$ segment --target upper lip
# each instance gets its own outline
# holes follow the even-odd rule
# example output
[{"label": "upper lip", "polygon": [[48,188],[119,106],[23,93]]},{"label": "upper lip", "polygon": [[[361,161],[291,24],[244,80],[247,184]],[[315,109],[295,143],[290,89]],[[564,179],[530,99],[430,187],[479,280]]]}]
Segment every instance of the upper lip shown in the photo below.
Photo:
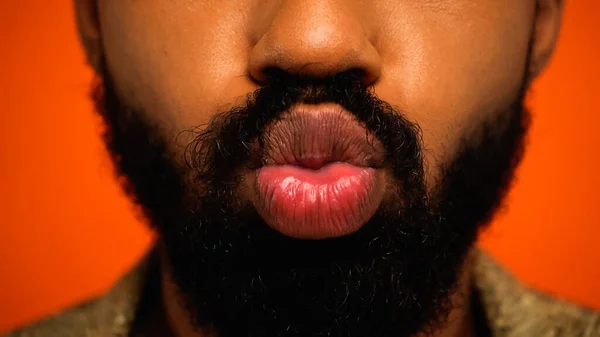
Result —
[{"label": "upper lip", "polygon": [[263,136],[262,161],[262,166],[281,165],[293,165],[315,170],[332,162],[344,162],[352,165],[364,167],[381,167],[385,159],[385,153],[384,148],[380,141],[370,132],[351,114],[340,106],[335,104],[327,104],[313,105],[301,104],[293,107],[284,113],[282,117],[267,127]]}]

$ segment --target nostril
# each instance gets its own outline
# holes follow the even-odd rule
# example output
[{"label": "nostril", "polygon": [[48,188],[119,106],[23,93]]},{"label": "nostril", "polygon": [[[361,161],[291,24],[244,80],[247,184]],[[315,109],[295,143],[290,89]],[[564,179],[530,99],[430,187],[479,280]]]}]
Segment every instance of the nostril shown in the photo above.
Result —
[{"label": "nostril", "polygon": [[262,76],[266,84],[271,84],[279,82],[286,78],[292,77],[292,75],[284,70],[278,67],[274,66],[267,66],[269,67],[265,67],[262,71]]},{"label": "nostril", "polygon": [[375,77],[369,78],[368,74],[364,69],[354,68],[338,73],[332,73],[322,77],[318,77],[304,76],[293,70],[294,69],[285,70],[275,66],[264,67],[260,74],[259,78],[253,77],[255,81],[263,85],[284,84],[284,85],[301,84],[305,84],[316,85],[337,78],[353,82],[358,81],[365,85],[371,85],[375,79]]},{"label": "nostril", "polygon": [[353,78],[353,79],[361,82],[365,85],[369,86],[374,84],[377,80],[378,78],[378,74],[366,71],[365,69],[359,68],[351,68],[345,72],[349,78]]},{"label": "nostril", "polygon": [[261,85],[270,85],[278,83],[287,83],[291,84],[293,82],[291,80],[296,77],[290,73],[276,66],[268,66],[256,72],[251,72],[249,75],[254,82]]}]

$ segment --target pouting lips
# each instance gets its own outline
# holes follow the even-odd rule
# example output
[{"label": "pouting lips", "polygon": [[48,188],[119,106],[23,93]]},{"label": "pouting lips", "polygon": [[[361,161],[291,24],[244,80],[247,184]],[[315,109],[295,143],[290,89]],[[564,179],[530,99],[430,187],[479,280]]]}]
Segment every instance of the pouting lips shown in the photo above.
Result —
[{"label": "pouting lips", "polygon": [[336,104],[299,105],[286,112],[283,117],[265,130],[262,165],[255,173],[252,185],[253,192],[252,200],[258,212],[269,226],[287,236],[304,239],[323,239],[347,235],[356,231],[373,216],[382,201],[385,189],[385,180],[381,167],[385,158],[385,153],[380,142],[372,135],[349,113]]}]

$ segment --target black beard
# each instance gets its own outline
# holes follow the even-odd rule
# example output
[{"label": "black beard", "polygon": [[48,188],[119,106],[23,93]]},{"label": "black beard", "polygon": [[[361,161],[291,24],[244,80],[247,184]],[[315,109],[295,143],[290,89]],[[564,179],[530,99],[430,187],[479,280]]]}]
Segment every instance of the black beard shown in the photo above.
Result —
[{"label": "black beard", "polygon": [[[463,261],[476,239],[481,225],[488,222],[504,196],[523,152],[523,141],[530,118],[523,105],[526,80],[519,96],[507,110],[500,111],[473,134],[467,135],[452,162],[442,168],[442,178],[436,187],[428,190],[425,185],[420,128],[378,98],[360,81],[360,74],[349,72],[318,81],[306,81],[281,73],[273,73],[268,85],[249,95],[245,105],[217,115],[186,148],[186,160],[173,160],[169,154],[167,137],[140,112],[129,108],[117,94],[107,71],[97,97],[98,108],[107,125],[105,140],[127,191],[142,208],[159,235],[168,257],[172,277],[180,290],[193,322],[199,327],[210,327],[221,336],[378,336],[401,337],[434,330],[444,323],[451,308],[450,297],[456,287]],[[394,178],[394,197],[387,200],[360,231],[344,237],[318,241],[291,239],[270,229],[251,206],[236,194],[240,169],[252,166],[254,155],[247,144],[263,137],[265,128],[293,105],[301,102],[308,104],[335,102],[353,114],[384,146],[387,152],[386,168]]]}]

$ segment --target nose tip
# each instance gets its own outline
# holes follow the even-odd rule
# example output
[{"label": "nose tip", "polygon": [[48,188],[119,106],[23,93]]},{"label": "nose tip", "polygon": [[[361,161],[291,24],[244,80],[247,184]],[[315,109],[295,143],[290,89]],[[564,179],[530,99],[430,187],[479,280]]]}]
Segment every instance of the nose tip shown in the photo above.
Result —
[{"label": "nose tip", "polygon": [[345,8],[327,1],[315,1],[303,0],[295,2],[288,2],[278,10],[271,23],[251,50],[249,60],[249,73],[255,81],[263,84],[267,82],[269,70],[276,68],[300,77],[317,79],[326,77],[351,70],[356,70],[364,76],[363,81],[368,84],[374,83],[379,77],[381,66],[380,58],[376,49],[370,41],[368,34],[358,15],[352,12],[349,8]]}]

